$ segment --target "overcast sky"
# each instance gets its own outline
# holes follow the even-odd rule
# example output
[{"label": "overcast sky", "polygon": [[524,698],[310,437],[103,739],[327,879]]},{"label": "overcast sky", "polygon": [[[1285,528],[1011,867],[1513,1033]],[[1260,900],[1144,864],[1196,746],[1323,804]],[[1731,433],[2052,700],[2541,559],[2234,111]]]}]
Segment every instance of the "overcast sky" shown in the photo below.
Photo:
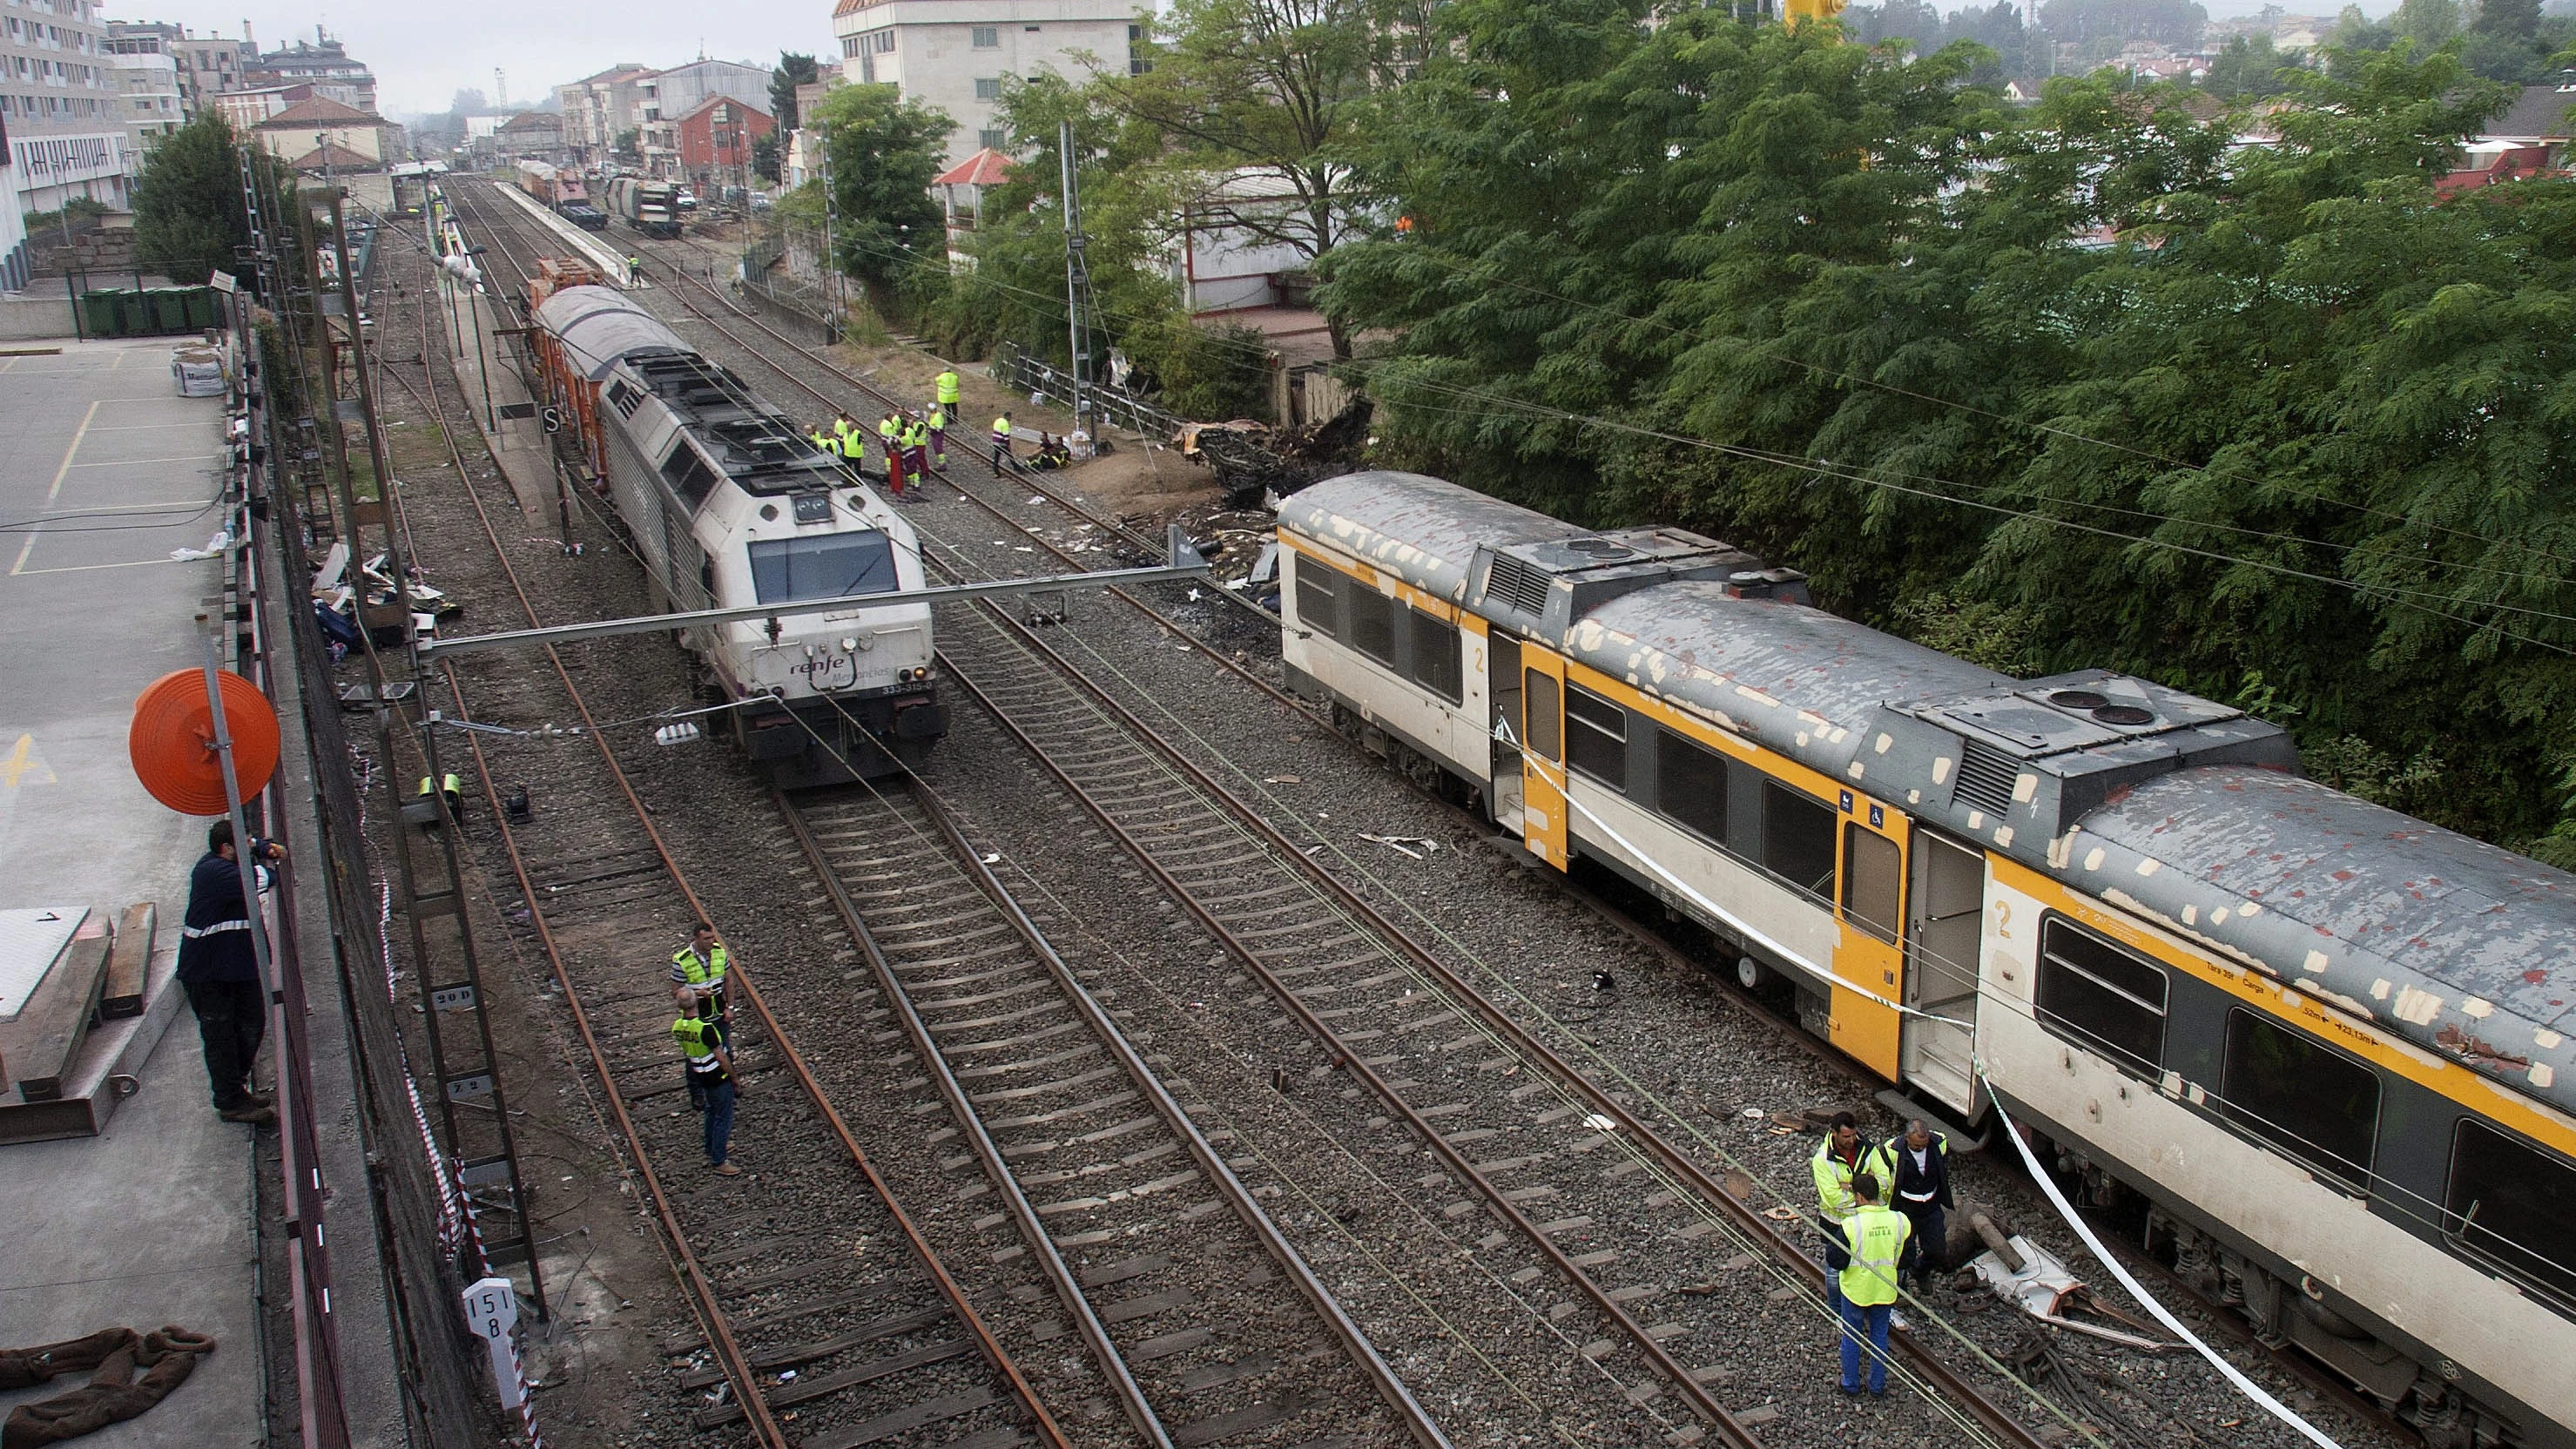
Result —
[{"label": "overcast sky", "polygon": [[181,23],[198,33],[238,37],[246,17],[263,49],[310,34],[316,21],[328,27],[378,78],[383,113],[444,112],[455,90],[471,86],[492,94],[494,67],[505,68],[513,102],[541,100],[553,87],[624,61],[667,67],[700,55],[772,65],[782,48],[821,54],[834,48],[830,0],[742,0],[721,4],[676,0],[367,0],[323,6],[251,0],[109,0],[109,16]]}]

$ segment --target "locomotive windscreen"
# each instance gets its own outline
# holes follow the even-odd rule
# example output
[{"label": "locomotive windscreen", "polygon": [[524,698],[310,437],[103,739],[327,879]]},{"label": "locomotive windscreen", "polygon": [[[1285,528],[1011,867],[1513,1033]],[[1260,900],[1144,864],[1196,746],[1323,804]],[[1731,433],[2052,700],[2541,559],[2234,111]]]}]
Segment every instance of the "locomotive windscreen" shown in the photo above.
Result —
[{"label": "locomotive windscreen", "polygon": [[749,555],[757,601],[763,604],[833,598],[848,595],[889,592],[899,587],[890,539],[882,532],[870,530],[828,535],[750,542]]}]

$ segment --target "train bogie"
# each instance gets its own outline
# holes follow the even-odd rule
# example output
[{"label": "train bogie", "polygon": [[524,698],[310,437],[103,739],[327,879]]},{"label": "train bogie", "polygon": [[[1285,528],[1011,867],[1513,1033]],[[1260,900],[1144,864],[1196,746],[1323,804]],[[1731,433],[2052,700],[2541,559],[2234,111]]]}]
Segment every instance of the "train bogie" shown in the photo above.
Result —
[{"label": "train bogie", "polygon": [[1281,506],[1283,653],[1292,685],[1330,698],[1344,727],[1420,781],[1453,787],[1560,870],[1583,858],[1634,883],[1726,944],[1720,967],[1795,990],[1800,1020],[1934,1114],[1975,1125],[2000,1105],[2103,1197],[2134,1194],[2150,1246],[2277,1342],[2294,1344],[2445,1444],[2576,1444],[2576,1383],[2561,1371],[2576,1342],[2576,1088],[2556,1018],[2576,937],[2576,879],[2299,779],[2287,736],[2233,708],[2104,671],[2018,682],[1812,609],[1799,576],[1671,529],[1592,534],[1425,477],[1370,473],[1319,483]]}]

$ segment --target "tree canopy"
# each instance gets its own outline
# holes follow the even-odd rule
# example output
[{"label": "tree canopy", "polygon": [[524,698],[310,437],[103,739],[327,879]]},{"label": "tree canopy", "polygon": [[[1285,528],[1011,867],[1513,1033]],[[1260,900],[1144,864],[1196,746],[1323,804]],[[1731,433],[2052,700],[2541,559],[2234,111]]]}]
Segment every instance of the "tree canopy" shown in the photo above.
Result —
[{"label": "tree canopy", "polygon": [[822,131],[830,165],[836,259],[843,272],[880,291],[891,288],[919,256],[941,257],[945,248],[944,212],[928,191],[940,169],[944,143],[956,124],[941,111],[901,97],[893,84],[858,84],[831,91],[817,107],[809,125]]},{"label": "tree canopy", "polygon": [[781,134],[799,127],[799,109],[796,94],[798,87],[815,83],[819,78],[818,60],[813,54],[782,51],[778,63],[773,69],[769,84],[772,118]]},{"label": "tree canopy", "polygon": [[[135,242],[139,262],[183,285],[201,284],[212,270],[239,271],[238,250],[251,242],[243,195],[238,136],[220,112],[208,111],[166,136],[146,158],[134,190]],[[281,162],[262,153],[256,159],[290,196],[295,184]]]},{"label": "tree canopy", "polygon": [[2024,674],[2109,665],[2258,709],[2294,730],[2322,778],[2460,828],[2576,862],[2559,781],[2576,769],[2576,414],[2564,322],[2576,306],[2576,182],[2526,182],[2444,199],[2432,185],[2510,93],[2467,72],[2456,50],[2363,54],[2334,74],[2289,70],[2263,146],[2239,144],[2253,117],[2108,74],[2055,81],[2025,110],[1968,81],[1985,57],[1965,44],[1915,58],[1692,9],[1659,17],[1626,0],[1458,0],[1424,74],[1397,97],[1386,146],[1355,152],[1356,177],[1409,225],[1348,243],[1327,259],[1321,301],[1349,331],[1379,339],[1350,369],[1379,401],[1382,456],[1589,522],[1680,521],[1805,570],[1837,610]]}]

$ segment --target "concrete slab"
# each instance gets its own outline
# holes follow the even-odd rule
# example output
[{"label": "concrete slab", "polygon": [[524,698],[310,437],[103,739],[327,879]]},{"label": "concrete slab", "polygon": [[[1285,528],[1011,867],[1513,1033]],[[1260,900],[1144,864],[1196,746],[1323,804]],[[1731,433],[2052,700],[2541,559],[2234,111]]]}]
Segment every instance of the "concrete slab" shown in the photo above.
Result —
[{"label": "concrete slab", "polygon": [[[166,922],[180,919],[206,822],[179,817],[153,801],[133,778],[125,745],[133,697],[155,677],[202,659],[194,617],[222,586],[217,560],[170,561],[171,550],[202,545],[216,529],[223,400],[175,396],[167,340],[66,343],[60,355],[0,358],[0,519],[32,522],[0,539],[0,780],[0,908],[81,904],[108,910],[151,899]],[[102,1135],[0,1148],[0,1221],[10,1224],[10,1250],[0,1257],[0,1343],[36,1343],[122,1323],[143,1329],[176,1322],[224,1341],[186,1386],[149,1414],[84,1441],[108,1449],[139,1445],[252,1445],[262,1437],[260,1352],[257,1345],[252,1130],[214,1118],[193,1031],[183,1022],[147,1051],[136,1096],[124,1102]],[[171,1020],[155,1013],[137,1031]]]},{"label": "concrete slab", "polygon": [[[261,1361],[254,1301],[253,1128],[218,1123],[210,1113],[193,1030],[165,1034],[141,1076],[141,1091],[118,1112],[103,1136],[10,1147],[0,1159],[0,1220],[11,1224],[11,1251],[0,1259],[0,1341],[13,1345],[49,1342],[120,1324],[145,1330],[173,1323],[216,1336],[221,1343],[177,1392],[147,1414],[80,1440],[85,1449],[221,1449],[262,1443]],[[71,1386],[60,1384],[0,1397],[0,1412]]]}]

